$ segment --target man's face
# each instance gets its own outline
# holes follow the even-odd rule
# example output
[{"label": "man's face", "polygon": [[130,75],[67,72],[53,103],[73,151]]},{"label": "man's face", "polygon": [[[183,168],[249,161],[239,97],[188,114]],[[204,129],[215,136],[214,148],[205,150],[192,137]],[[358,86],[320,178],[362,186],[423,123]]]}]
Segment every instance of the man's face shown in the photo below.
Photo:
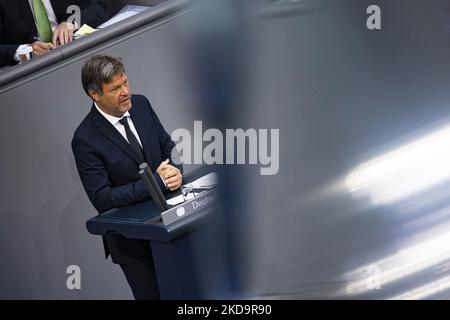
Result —
[{"label": "man's face", "polygon": [[122,74],[117,74],[112,77],[111,81],[102,85],[102,94],[97,93],[93,91],[90,91],[91,96],[97,104],[101,110],[110,115],[117,117],[122,117],[125,112],[131,108],[131,93],[127,77],[125,73],[120,73]]}]

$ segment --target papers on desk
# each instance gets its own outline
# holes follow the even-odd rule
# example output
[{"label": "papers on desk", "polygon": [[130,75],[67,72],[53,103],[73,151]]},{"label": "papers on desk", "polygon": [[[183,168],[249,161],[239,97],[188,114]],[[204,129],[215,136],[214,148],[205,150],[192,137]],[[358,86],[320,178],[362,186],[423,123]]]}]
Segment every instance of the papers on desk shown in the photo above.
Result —
[{"label": "papers on desk", "polygon": [[126,5],[113,17],[104,23],[99,26],[95,29],[86,24],[85,24],[79,29],[74,33],[74,38],[77,39],[90,34],[100,29],[104,28],[121,21],[146,10],[150,9],[151,7],[146,6]]},{"label": "papers on desk", "polygon": [[203,176],[196,180],[191,183],[183,185],[181,188],[183,194],[167,200],[167,203],[172,206],[176,205],[195,198],[195,193],[199,190],[206,190],[214,188],[218,183],[218,176],[215,172]]},{"label": "papers on desk", "polygon": [[105,28],[111,25],[126,19],[139,13],[147,10],[151,8],[152,7],[144,6],[130,5],[126,5],[113,17],[104,23],[97,27],[100,29]]},{"label": "papers on desk", "polygon": [[85,24],[73,34],[75,38],[85,36],[90,34],[98,30],[96,29],[95,29],[86,24]]},{"label": "papers on desk", "polygon": [[183,196],[183,194],[180,195],[172,198],[168,200],[167,201],[168,204],[172,206],[174,206],[189,200],[194,198],[194,194],[192,193],[190,193],[185,196]]},{"label": "papers on desk", "polygon": [[187,185],[191,185],[193,189],[210,189],[215,187],[218,183],[218,177],[217,173],[213,172],[206,175],[200,178],[189,184]]}]

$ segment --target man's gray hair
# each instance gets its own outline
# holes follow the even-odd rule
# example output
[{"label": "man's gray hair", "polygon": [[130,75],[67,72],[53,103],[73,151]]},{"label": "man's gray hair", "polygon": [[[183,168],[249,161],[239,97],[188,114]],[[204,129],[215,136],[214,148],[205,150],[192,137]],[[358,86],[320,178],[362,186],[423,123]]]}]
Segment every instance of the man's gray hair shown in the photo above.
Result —
[{"label": "man's gray hair", "polygon": [[120,58],[116,58],[109,55],[105,55],[99,54],[91,57],[84,65],[81,72],[82,82],[83,87],[88,96],[90,97],[89,90],[92,90],[100,94],[103,94],[102,85],[110,82],[115,75],[125,73],[124,66]]}]

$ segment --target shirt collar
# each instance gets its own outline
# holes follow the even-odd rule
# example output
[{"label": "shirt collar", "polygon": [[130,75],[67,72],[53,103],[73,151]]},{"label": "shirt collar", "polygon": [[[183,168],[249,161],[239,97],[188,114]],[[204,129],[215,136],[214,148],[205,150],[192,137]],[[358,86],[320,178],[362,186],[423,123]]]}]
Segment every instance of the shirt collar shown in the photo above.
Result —
[{"label": "shirt collar", "polygon": [[123,118],[129,116],[131,116],[130,115],[128,111],[121,117],[117,117],[107,114],[100,109],[96,103],[95,101],[94,104],[96,108],[100,113],[103,116],[114,126]]}]

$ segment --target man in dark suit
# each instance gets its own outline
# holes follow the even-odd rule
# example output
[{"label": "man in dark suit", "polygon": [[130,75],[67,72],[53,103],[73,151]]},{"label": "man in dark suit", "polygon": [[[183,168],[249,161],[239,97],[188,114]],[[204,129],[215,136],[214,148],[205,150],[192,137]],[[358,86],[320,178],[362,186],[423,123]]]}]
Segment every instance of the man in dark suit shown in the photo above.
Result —
[{"label": "man in dark suit", "polygon": [[[107,2],[98,0],[36,0],[0,0],[0,67],[17,64],[20,60],[17,54],[17,49],[30,44],[33,50],[33,55],[40,55],[47,52],[55,47],[72,41],[74,29],[86,24],[94,28],[109,19],[110,15]],[[67,22],[67,20],[73,12],[67,13],[67,8],[73,5],[77,5],[80,9],[80,26]],[[48,19],[43,22],[38,22],[40,16],[38,7],[42,8]],[[39,34],[38,30],[45,30],[45,26],[52,28],[45,35]],[[38,38],[42,39],[37,41]]]},{"label": "man in dark suit", "polygon": [[[144,182],[139,175],[139,164],[145,161],[149,164],[161,189],[174,191],[180,187],[182,182],[182,168],[172,163],[171,152],[175,145],[163,127],[147,99],[140,95],[131,95],[127,77],[122,62],[118,59],[105,55],[97,55],[90,58],[82,68],[82,81],[84,90],[94,102],[90,112],[76,130],[72,142],[72,147],[81,181],[90,200],[99,213],[116,207],[129,205],[150,198]],[[159,294],[149,242],[144,240],[127,239],[115,234],[109,234],[104,237],[106,256],[110,252],[113,262],[121,266],[136,299],[159,299]]]}]

